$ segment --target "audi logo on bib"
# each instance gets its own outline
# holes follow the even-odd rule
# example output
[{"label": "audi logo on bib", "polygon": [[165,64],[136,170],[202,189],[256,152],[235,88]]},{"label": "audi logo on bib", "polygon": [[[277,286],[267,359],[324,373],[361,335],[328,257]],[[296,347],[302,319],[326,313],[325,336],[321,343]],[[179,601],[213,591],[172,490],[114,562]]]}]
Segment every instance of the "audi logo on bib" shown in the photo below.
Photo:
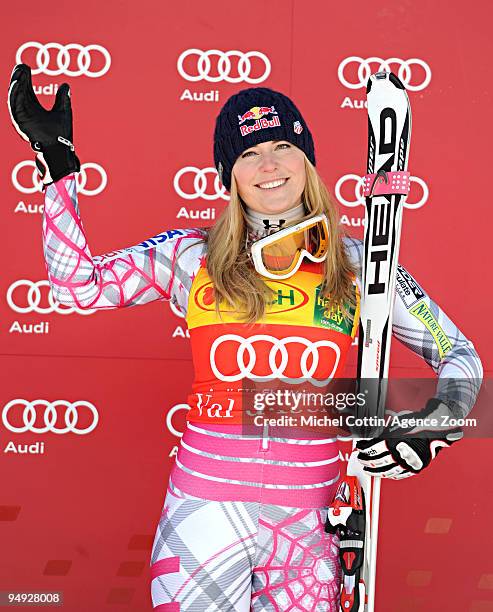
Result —
[{"label": "audi logo on bib", "polygon": [[[107,185],[108,180],[106,172],[103,167],[96,163],[91,162],[87,162],[82,164],[79,172],[75,174],[77,185],[77,192],[82,195],[89,196],[94,196],[99,194],[104,190]],[[12,185],[20,192],[26,194],[32,194],[38,192],[42,192],[43,185],[34,161],[30,160],[26,160],[18,163],[12,170]],[[19,177],[25,167],[32,171],[32,175],[28,184],[23,184]],[[91,187],[87,187],[88,182],[88,174],[91,175],[91,171],[95,172],[98,176],[97,182]]]},{"label": "audi logo on bib", "polygon": [[[225,81],[231,83],[246,82],[252,84],[259,83],[267,79],[271,71],[271,62],[264,53],[257,51],[242,52],[237,50],[232,50],[224,52],[216,49],[205,51],[198,49],[188,49],[179,56],[177,63],[178,72],[185,80],[195,82],[203,80],[210,82],[216,82]],[[238,58],[234,63],[231,58]],[[194,59],[186,61],[190,56]]]},{"label": "audi logo on bib", "polygon": [[[420,59],[416,58],[405,60],[398,58],[390,58],[385,60],[377,57],[364,58],[356,56],[352,56],[345,59],[339,64],[338,71],[338,77],[341,83],[346,87],[350,89],[366,88],[367,83],[371,74],[379,71],[396,72],[399,78],[408,90],[417,91],[424,89],[430,84],[432,74],[431,70],[427,63]],[[356,69],[356,78],[354,75]]]},{"label": "audi logo on bib", "polygon": [[[14,433],[24,433],[28,432],[42,434],[50,432],[57,434],[74,433],[78,435],[90,434],[97,426],[99,419],[99,414],[94,405],[86,401],[71,402],[64,400],[56,400],[51,402],[40,399],[29,401],[22,399],[13,399],[5,405],[2,412],[2,422],[5,428]],[[38,421],[42,421],[42,426],[39,426]]]},{"label": "audi logo on bib", "polygon": [[[336,197],[340,203],[347,207],[352,208],[365,205],[365,199],[363,195],[363,186],[364,178],[356,174],[346,174],[339,178],[334,189]],[[412,184],[419,185],[422,191],[421,197],[418,201],[413,203],[405,201],[404,208],[411,209],[419,209],[428,201],[429,191],[427,184],[421,178],[414,176],[410,176],[410,183]],[[342,192],[345,188],[345,184],[351,182],[354,181],[354,199],[350,200],[343,196]]]},{"label": "audi logo on bib", "polygon": [[[92,314],[95,309],[80,309],[75,306],[66,306],[61,304],[54,299],[50,288],[50,284],[48,280],[43,280],[35,282],[25,279],[21,279],[16,281],[8,288],[6,296],[7,302],[10,308],[15,312],[23,314],[33,313],[44,314],[49,314],[55,312],[62,315],[71,314],[75,312],[84,315]],[[14,298],[14,292],[19,288],[26,288],[27,292],[17,292]],[[42,294],[41,288],[46,288],[45,297]]]},{"label": "audi logo on bib", "polygon": [[[219,177],[215,168],[209,167],[201,169],[193,166],[188,166],[179,170],[176,174],[173,181],[174,188],[177,194],[184,199],[191,200],[201,198],[205,200],[212,200],[221,199],[229,201],[229,197],[225,189],[219,181]],[[193,177],[193,191],[184,191],[181,181],[187,179],[186,175]],[[212,188],[214,193],[210,193],[210,189],[209,182],[207,178],[209,174],[213,180]]]},{"label": "audi logo on bib", "polygon": [[[32,60],[26,58],[28,50],[36,50],[35,61],[37,68],[32,68],[32,74],[45,74],[51,76],[65,75],[72,77],[85,76],[93,78],[100,77],[107,73],[111,65],[111,57],[107,49],[97,44],[92,44],[85,46],[75,43],[64,45],[54,42],[44,44],[34,41],[29,41],[19,47],[16,54],[16,63],[24,63],[33,64]],[[49,67],[56,64],[55,69]],[[103,62],[101,68],[101,58]]]},{"label": "audi logo on bib", "polygon": [[277,380],[293,384],[298,384],[308,381],[315,386],[325,386],[334,376],[340,361],[341,351],[337,344],[329,340],[310,341],[300,336],[287,336],[280,339],[266,334],[259,334],[246,338],[236,334],[225,334],[215,339],[210,350],[210,365],[215,376],[221,381],[232,382],[247,378],[254,381]]}]

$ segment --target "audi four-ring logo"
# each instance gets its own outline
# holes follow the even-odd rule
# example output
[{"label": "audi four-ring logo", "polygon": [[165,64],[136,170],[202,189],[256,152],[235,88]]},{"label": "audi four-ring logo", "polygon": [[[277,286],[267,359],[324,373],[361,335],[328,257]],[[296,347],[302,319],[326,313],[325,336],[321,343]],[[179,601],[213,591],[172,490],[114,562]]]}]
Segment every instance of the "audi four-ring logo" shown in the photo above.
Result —
[{"label": "audi four-ring logo", "polygon": [[[2,412],[2,421],[5,428],[14,433],[23,433],[28,432],[40,434],[51,432],[57,434],[64,434],[70,432],[80,435],[90,434],[96,427],[99,420],[99,414],[94,405],[86,401],[71,402],[64,400],[47,401],[41,399],[30,401],[23,399],[14,399],[5,405]],[[89,424],[84,426],[78,425],[84,413],[90,417]],[[63,414],[65,426],[56,426]],[[39,418],[43,419],[44,426],[35,426],[36,422],[39,422]],[[84,418],[84,425],[88,418]],[[16,412],[19,417],[16,419]]]},{"label": "audi four-ring logo", "polygon": [[[34,41],[29,41],[19,47],[16,54],[16,63],[26,63],[23,59],[23,54],[26,50],[31,49],[37,50],[36,57],[37,68],[32,70],[33,75],[42,73],[51,76],[66,75],[71,77],[75,77],[83,75],[93,78],[101,77],[108,72],[111,64],[111,57],[107,49],[100,45],[96,44],[92,44],[85,46],[75,43],[64,45],[54,42],[44,44]],[[102,56],[104,61],[103,67],[98,70],[92,69],[93,59],[98,55]],[[72,56],[71,51],[77,51],[76,69],[70,68],[72,61]],[[52,59],[56,62],[57,69],[52,69],[49,68]],[[52,52],[56,54],[52,57]]]},{"label": "audi four-ring logo", "polygon": [[[209,167],[201,169],[193,166],[187,166],[178,171],[175,176],[173,183],[176,193],[182,198],[190,200],[201,198],[207,200],[214,200],[220,198],[224,200],[230,200],[226,193],[226,190],[219,181],[219,177],[215,168]],[[181,178],[190,173],[193,177],[193,193],[188,193],[183,190],[180,184]],[[213,193],[207,193],[208,184],[207,175],[213,176]]]},{"label": "audi four-ring logo", "polygon": [[[8,304],[13,311],[22,314],[34,313],[43,314],[47,314],[55,312],[62,315],[71,314],[75,312],[84,315],[92,314],[95,309],[80,309],[75,306],[70,306],[62,305],[54,299],[50,288],[50,284],[48,280],[43,280],[35,282],[25,279],[20,279],[8,287],[6,299]],[[14,300],[14,293],[20,287],[27,288],[27,294],[23,292],[23,296],[22,305],[15,302],[20,300],[18,294]],[[41,288],[46,288],[46,296],[43,300]]]},{"label": "audi four-ring logo", "polygon": [[[335,194],[338,200],[346,207],[356,207],[365,204],[365,199],[363,195],[363,184],[364,178],[356,174],[345,174],[337,182],[335,186]],[[429,190],[427,185],[420,177],[410,176],[410,182],[418,184],[422,191],[422,195],[419,201],[412,203],[407,201],[404,203],[404,207],[410,209],[419,209],[427,202],[429,195]],[[354,200],[347,200],[342,194],[342,189],[347,181],[349,182],[354,181]]]},{"label": "audi four-ring logo", "polygon": [[[257,51],[251,51],[244,53],[237,50],[232,50],[224,52],[216,49],[205,51],[198,49],[188,49],[181,53],[177,62],[177,68],[179,73],[184,79],[194,82],[202,80],[210,82],[218,82],[223,80],[232,83],[239,83],[243,81],[253,84],[262,82],[267,79],[271,71],[271,64],[269,59],[264,53]],[[263,63],[264,71],[260,76],[252,77],[252,65],[251,58],[256,58]],[[193,75],[185,71],[184,62],[190,56],[197,56],[196,67]],[[238,57],[237,71],[239,76],[231,76],[232,70],[231,57]],[[212,71],[212,64],[211,57],[217,57],[217,63],[215,60],[216,69]],[[217,76],[211,76],[211,72],[217,72]]]},{"label": "audi four-ring logo", "polygon": [[[212,370],[218,379],[229,382],[241,380],[245,377],[255,381],[270,380],[275,378],[294,384],[305,382],[308,377],[311,383],[320,386],[325,385],[333,378],[340,360],[340,349],[338,345],[328,340],[323,340],[312,342],[303,337],[297,336],[291,336],[280,339],[264,334],[260,334],[245,338],[235,334],[226,334],[217,338],[213,343],[210,350],[210,362]],[[218,347],[227,342],[237,343],[236,359],[239,370],[239,374],[226,375],[218,369],[215,358]],[[267,341],[272,345],[268,357],[270,372],[266,375],[252,375],[257,359],[254,344],[261,341]],[[332,349],[335,355],[334,364],[330,373],[325,380],[314,379],[313,375],[318,367],[320,359],[319,350],[322,346]],[[283,376],[288,365],[289,357],[287,346],[292,344],[305,346],[299,364],[302,377],[296,378]],[[281,357],[280,365],[275,364],[278,353]],[[312,363],[308,368],[308,360],[311,355]],[[245,364],[245,351],[248,357],[248,363]]]},{"label": "audi four-ring logo", "polygon": [[[430,83],[432,74],[430,68],[427,63],[420,59],[416,58],[405,60],[398,58],[390,58],[385,60],[381,58],[375,57],[364,58],[356,56],[352,56],[343,60],[338,67],[338,78],[343,85],[350,89],[356,89],[366,87],[370,75],[379,71],[392,71],[392,66],[398,65],[397,75],[408,90],[417,91],[424,89]],[[412,70],[413,65],[420,67],[420,74],[424,71],[423,82],[411,84],[413,77]],[[348,80],[347,69],[353,64],[357,65],[357,78],[355,82]]]},{"label": "audi four-ring logo", "polygon": [[[108,180],[106,172],[98,163],[88,162],[82,164],[79,172],[76,174],[77,188],[78,193],[87,196],[94,196],[99,194],[104,190],[107,185]],[[26,160],[18,163],[12,170],[12,182],[14,187],[22,193],[29,194],[42,191],[43,185],[34,161],[30,160]],[[19,179],[19,172],[25,168],[32,169],[32,178],[29,185],[22,185]],[[92,188],[85,188],[88,181],[88,172],[94,171],[100,176],[96,186]]]}]

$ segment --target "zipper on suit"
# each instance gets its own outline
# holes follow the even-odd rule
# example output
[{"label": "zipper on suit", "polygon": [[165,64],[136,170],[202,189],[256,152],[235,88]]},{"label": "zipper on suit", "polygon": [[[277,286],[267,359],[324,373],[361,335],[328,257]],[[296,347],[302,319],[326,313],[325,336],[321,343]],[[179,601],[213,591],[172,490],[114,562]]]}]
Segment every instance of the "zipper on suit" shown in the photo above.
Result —
[{"label": "zipper on suit", "polygon": [[261,450],[266,452],[269,448],[269,437],[268,439],[269,431],[269,425],[265,422],[263,426],[262,437],[262,441]]}]

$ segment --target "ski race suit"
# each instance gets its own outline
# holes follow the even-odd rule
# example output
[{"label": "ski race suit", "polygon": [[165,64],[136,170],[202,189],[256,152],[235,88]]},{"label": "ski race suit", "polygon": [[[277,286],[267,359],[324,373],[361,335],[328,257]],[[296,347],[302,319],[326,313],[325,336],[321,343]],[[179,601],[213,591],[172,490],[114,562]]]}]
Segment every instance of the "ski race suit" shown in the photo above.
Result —
[{"label": "ski race suit", "polygon": [[[194,611],[338,611],[340,572],[337,537],[323,532],[328,509],[339,479],[339,456],[336,438],[276,437],[265,426],[257,436],[241,435],[242,383],[249,377],[284,377],[295,383],[308,378],[320,384],[340,374],[358,325],[358,307],[350,324],[334,310],[329,310],[318,292],[323,278],[321,264],[306,262],[286,281],[267,281],[277,296],[262,319],[252,326],[240,322],[225,308],[222,321],[215,316],[213,287],[206,269],[206,250],[201,229],[168,230],[133,247],[98,256],[91,255],[79,215],[74,174],[47,187],[43,223],[45,259],[54,299],[80,308],[105,309],[126,307],[158,300],[171,300],[188,321],[195,374],[186,426],[179,448],[152,549],[151,568],[151,593],[154,608],[161,612]],[[438,375],[438,391],[447,378],[464,380],[457,387],[457,404],[465,415],[472,408],[477,390],[471,381],[481,378],[481,365],[473,346],[404,269],[399,267],[393,319],[393,335],[427,362]],[[345,247],[357,270],[361,268],[362,241],[345,237]],[[359,305],[359,271],[354,283],[355,301]]]}]

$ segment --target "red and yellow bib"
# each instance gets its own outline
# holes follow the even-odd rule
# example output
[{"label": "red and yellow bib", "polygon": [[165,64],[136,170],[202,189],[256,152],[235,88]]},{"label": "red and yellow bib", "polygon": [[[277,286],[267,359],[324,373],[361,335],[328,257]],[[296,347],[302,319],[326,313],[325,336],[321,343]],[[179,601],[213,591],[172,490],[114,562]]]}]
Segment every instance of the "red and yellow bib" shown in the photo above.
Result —
[{"label": "red and yellow bib", "polygon": [[241,423],[245,383],[262,383],[265,388],[279,380],[295,386],[308,382],[318,387],[325,386],[333,378],[341,375],[348,351],[356,332],[359,319],[359,294],[355,284],[356,308],[351,320],[344,319],[341,309],[329,310],[326,299],[319,296],[324,271],[322,263],[303,262],[299,270],[289,279],[276,281],[266,279],[267,284],[277,293],[273,303],[269,305],[263,318],[251,326],[238,321],[236,313],[228,307],[221,310],[222,321],[216,316],[214,290],[204,262],[193,281],[189,298],[187,318],[195,371],[195,378],[188,402],[191,407],[187,417],[190,422]]}]

